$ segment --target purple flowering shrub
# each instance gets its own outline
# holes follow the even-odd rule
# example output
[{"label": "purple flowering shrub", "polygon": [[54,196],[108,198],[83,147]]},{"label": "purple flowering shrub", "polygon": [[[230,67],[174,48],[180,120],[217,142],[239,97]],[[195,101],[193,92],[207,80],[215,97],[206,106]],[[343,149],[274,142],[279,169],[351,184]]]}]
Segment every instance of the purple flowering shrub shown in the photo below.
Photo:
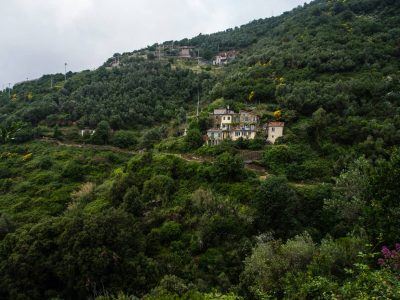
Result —
[{"label": "purple flowering shrub", "polygon": [[386,246],[383,246],[381,250],[383,257],[378,259],[378,264],[383,267],[387,267],[395,271],[400,271],[400,243],[395,244],[395,249],[391,250]]}]

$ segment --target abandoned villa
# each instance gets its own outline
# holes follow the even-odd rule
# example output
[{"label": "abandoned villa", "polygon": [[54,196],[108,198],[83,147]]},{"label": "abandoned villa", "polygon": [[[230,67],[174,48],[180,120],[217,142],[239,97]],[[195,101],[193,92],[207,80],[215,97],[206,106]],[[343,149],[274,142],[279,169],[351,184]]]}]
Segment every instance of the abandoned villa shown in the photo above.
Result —
[{"label": "abandoned villa", "polygon": [[266,137],[267,141],[273,144],[278,138],[283,136],[284,122],[270,122],[260,127],[260,118],[255,112],[244,110],[240,110],[238,114],[228,107],[224,108],[215,109],[211,115],[213,127],[207,131],[206,142],[208,146],[219,145],[224,140],[230,140],[235,141],[241,138],[251,140],[255,139],[257,135]]}]

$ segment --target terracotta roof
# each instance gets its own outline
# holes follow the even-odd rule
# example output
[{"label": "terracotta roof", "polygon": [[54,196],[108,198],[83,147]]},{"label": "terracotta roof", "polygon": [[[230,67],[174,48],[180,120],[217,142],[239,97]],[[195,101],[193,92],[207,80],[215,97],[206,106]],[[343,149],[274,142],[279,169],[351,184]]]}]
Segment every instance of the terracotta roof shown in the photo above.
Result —
[{"label": "terracotta roof", "polygon": [[280,122],[274,121],[276,122],[269,122],[268,125],[270,127],[284,127],[285,123],[284,122]]},{"label": "terracotta roof", "polygon": [[232,57],[237,55],[237,51],[233,50],[229,50],[231,51],[225,51],[218,53],[217,57],[218,56],[223,57]]}]

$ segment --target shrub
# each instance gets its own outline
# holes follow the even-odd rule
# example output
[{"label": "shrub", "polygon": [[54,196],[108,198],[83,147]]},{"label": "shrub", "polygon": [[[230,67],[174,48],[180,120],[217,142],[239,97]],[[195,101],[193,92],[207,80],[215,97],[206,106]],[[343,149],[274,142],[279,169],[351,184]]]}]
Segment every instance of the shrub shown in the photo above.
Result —
[{"label": "shrub", "polygon": [[173,179],[168,176],[162,175],[155,175],[150,179],[145,182],[143,188],[143,196],[146,201],[162,202],[164,205],[170,198],[174,188],[174,183]]},{"label": "shrub", "polygon": [[91,137],[90,140],[92,143],[102,145],[106,144],[109,142],[111,129],[109,123],[106,121],[101,121],[97,126],[96,130],[95,131]]},{"label": "shrub", "polygon": [[284,284],[284,278],[287,272],[293,273],[303,271],[311,260],[316,248],[310,236],[306,233],[287,241],[285,244],[279,241],[274,240],[259,243],[253,250],[252,254],[245,261],[245,268],[241,278],[242,284],[248,285],[250,292],[254,296],[264,298],[270,297],[274,298],[282,295]]},{"label": "shrub", "polygon": [[120,130],[120,131],[115,132],[114,136],[112,137],[111,144],[117,147],[124,148],[130,148],[136,146],[138,143],[136,136],[133,132],[129,131]]},{"label": "shrub", "polygon": [[64,167],[61,173],[62,177],[73,180],[74,181],[79,181],[83,179],[84,175],[84,168],[81,163],[80,163],[76,161],[69,161]]},{"label": "shrub", "polygon": [[203,137],[199,129],[197,128],[190,128],[187,133],[187,135],[185,138],[188,150],[194,150],[200,148],[204,143]]},{"label": "shrub", "polygon": [[270,177],[260,185],[253,199],[253,204],[256,209],[256,222],[257,228],[261,231],[273,230],[278,237],[285,237],[295,233],[299,233],[301,216],[299,212],[300,205],[298,197],[292,188],[288,184],[287,178],[279,177]]},{"label": "shrub", "polygon": [[135,186],[131,186],[126,192],[123,198],[122,208],[135,216],[139,216],[142,214],[143,206],[143,205],[140,193],[137,187]]},{"label": "shrub", "polygon": [[239,181],[244,179],[244,162],[240,157],[236,155],[231,155],[228,151],[218,156],[214,164],[213,173],[215,180],[227,181],[231,182],[232,181]]}]

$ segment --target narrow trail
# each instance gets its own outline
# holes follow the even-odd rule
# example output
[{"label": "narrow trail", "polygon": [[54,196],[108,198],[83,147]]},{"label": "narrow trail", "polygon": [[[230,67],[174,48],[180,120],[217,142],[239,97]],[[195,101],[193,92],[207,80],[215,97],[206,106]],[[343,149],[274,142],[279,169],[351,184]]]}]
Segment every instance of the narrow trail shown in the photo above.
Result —
[{"label": "narrow trail", "polygon": [[[72,148],[87,149],[103,151],[109,151],[133,155],[142,153],[140,151],[132,151],[112,146],[104,145],[82,144],[77,143],[63,142],[55,139],[47,138],[42,138],[38,141],[44,142],[58,146],[70,147]],[[165,152],[159,152],[163,154],[172,155],[178,157],[186,161],[203,163],[204,162],[211,162],[214,160],[209,157],[203,157],[197,156],[190,154],[180,154]]]},{"label": "narrow trail", "polygon": [[[102,151],[109,151],[126,154],[133,155],[141,153],[141,151],[132,151],[112,146],[104,145],[82,144],[77,143],[63,142],[55,139],[47,138],[40,138],[39,141],[59,146],[74,148],[85,149],[97,150]],[[172,155],[178,157],[188,162],[206,163],[213,163],[214,159],[211,157],[197,156],[193,154],[181,154],[165,152],[159,152],[163,154]],[[251,163],[245,163],[245,168],[254,172],[258,175],[260,180],[266,180],[269,176],[265,168],[254,163],[250,162]]]},{"label": "narrow trail", "polygon": [[37,140],[59,146],[70,147],[74,148],[87,149],[97,150],[106,151],[111,151],[119,153],[131,154],[132,155],[140,153],[136,151],[132,151],[112,146],[104,145],[81,144],[75,143],[65,143],[58,140],[46,138],[42,138]]}]

